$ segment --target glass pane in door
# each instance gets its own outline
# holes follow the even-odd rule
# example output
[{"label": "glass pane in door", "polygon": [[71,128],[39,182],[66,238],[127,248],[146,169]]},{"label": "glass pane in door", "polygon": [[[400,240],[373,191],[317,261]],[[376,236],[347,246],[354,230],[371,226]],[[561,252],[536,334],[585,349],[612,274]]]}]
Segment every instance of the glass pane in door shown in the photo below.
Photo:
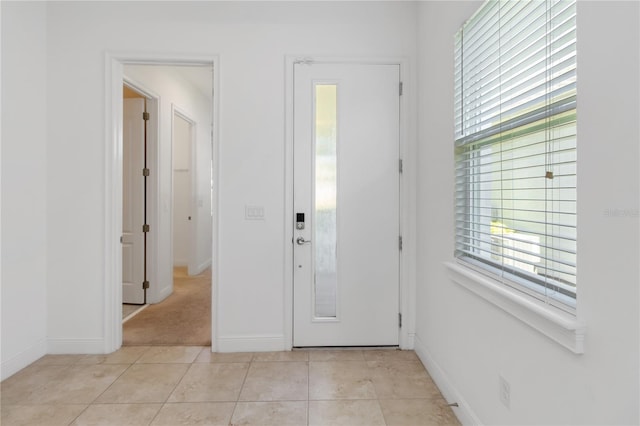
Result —
[{"label": "glass pane in door", "polygon": [[337,84],[315,84],[315,91],[315,201],[314,213],[315,219],[315,245],[315,318],[337,318],[337,228],[336,224],[337,192]]}]

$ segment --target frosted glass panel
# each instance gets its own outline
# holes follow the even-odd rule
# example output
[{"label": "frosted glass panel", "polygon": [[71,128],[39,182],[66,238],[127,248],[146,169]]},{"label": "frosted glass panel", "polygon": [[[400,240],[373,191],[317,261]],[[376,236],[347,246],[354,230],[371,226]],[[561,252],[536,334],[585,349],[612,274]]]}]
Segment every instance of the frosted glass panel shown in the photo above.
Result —
[{"label": "frosted glass panel", "polygon": [[336,318],[337,270],[337,229],[336,225],[337,189],[337,157],[336,153],[337,131],[337,86],[333,84],[316,84],[315,90],[315,222],[315,318]]}]

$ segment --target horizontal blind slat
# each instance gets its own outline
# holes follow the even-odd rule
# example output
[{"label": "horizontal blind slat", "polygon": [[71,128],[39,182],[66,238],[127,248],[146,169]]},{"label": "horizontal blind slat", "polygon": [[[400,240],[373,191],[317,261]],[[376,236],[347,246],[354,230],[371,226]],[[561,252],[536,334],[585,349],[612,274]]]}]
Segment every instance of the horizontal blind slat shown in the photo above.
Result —
[{"label": "horizontal blind slat", "polygon": [[[551,271],[552,272],[560,273],[564,275],[575,276],[575,273],[572,273],[572,271],[566,271],[562,269],[551,267],[545,264],[543,269],[547,272]],[[528,261],[516,258],[509,256],[500,255],[502,258],[536,267],[542,267],[542,265],[532,263]],[[483,249],[477,249],[478,252],[486,253],[490,255],[497,255],[498,253],[490,251]],[[471,255],[477,255],[477,252],[472,251],[468,250],[458,250]],[[569,265],[566,266],[569,268],[576,268]]]},{"label": "horizontal blind slat", "polygon": [[576,122],[577,100],[576,21],[575,0],[541,1],[532,0],[512,1],[488,0],[463,26],[456,36],[454,90],[455,148],[455,199],[456,257],[469,257],[522,277],[529,277],[535,285],[549,286],[552,291],[541,291],[545,296],[556,291],[575,298],[577,247],[577,135]]}]

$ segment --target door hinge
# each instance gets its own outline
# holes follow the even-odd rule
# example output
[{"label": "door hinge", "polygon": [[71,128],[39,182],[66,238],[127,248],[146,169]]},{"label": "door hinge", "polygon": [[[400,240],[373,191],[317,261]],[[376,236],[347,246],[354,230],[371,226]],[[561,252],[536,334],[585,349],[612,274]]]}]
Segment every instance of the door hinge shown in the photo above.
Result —
[{"label": "door hinge", "polygon": [[149,281],[145,281],[147,280],[143,281],[142,286],[143,289],[148,289],[149,287]]},{"label": "door hinge", "polygon": [[403,240],[402,236],[399,236],[399,250],[402,250],[403,248]]},{"label": "door hinge", "polygon": [[144,232],[145,233],[150,231],[150,226],[148,224],[144,224],[143,227],[142,232]]},{"label": "door hinge", "polygon": [[143,120],[148,121],[150,118],[150,113],[148,112],[143,112]]},{"label": "door hinge", "polygon": [[398,316],[399,328],[402,328],[402,313],[399,313]]},{"label": "door hinge", "polygon": [[399,82],[399,95],[402,96],[403,94],[403,82]]},{"label": "door hinge", "polygon": [[143,176],[146,177],[150,176],[150,169],[148,168],[143,168]]},{"label": "door hinge", "polygon": [[399,172],[402,173],[403,173],[403,160],[401,159],[399,159]]}]

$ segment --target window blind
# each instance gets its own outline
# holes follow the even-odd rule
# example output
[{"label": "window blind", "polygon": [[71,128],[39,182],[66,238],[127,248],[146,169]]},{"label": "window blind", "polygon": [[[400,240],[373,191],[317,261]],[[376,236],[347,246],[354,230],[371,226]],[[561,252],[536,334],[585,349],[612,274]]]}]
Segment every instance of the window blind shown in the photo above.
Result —
[{"label": "window blind", "polygon": [[546,302],[571,311],[575,306],[577,282],[576,145],[576,0],[488,0],[461,28],[455,39],[455,69],[456,235],[455,254],[458,259]]}]

